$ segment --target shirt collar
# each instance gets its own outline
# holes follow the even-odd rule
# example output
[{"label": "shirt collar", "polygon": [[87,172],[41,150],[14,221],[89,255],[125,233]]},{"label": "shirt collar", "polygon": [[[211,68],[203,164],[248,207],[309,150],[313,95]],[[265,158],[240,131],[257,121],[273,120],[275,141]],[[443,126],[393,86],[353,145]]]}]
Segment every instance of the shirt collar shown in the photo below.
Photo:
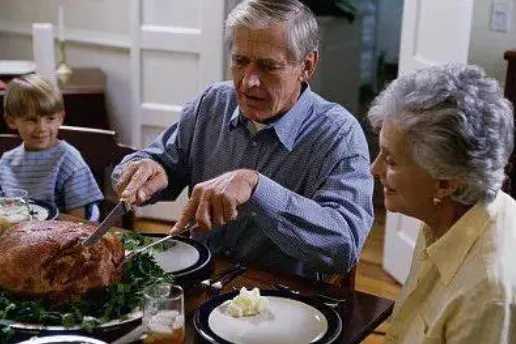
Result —
[{"label": "shirt collar", "polygon": [[[487,227],[488,220],[492,217],[499,201],[499,194],[492,203],[479,202],[475,205],[465,214],[440,238],[423,249],[423,254],[428,256],[429,260],[433,262],[439,271],[442,280],[445,285],[448,285],[463,263],[467,255],[471,248]],[[429,243],[430,235],[427,230],[425,234],[426,242]]]},{"label": "shirt collar", "polygon": [[[292,151],[295,145],[299,130],[309,113],[309,109],[313,102],[313,93],[306,82],[302,86],[301,94],[297,101],[291,109],[277,120],[265,127],[268,128],[273,128],[279,140],[288,151]],[[230,130],[234,129],[239,123],[245,123],[246,119],[241,115],[238,105],[233,112],[229,122],[229,126]]]}]

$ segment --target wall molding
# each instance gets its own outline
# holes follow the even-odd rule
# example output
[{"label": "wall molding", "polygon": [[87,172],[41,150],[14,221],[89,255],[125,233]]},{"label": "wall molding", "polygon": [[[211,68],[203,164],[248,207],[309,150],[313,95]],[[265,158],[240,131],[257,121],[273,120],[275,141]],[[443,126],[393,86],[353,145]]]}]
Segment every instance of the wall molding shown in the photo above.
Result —
[{"label": "wall molding", "polygon": [[[131,47],[131,38],[130,34],[121,34],[102,31],[88,30],[65,28],[63,32],[64,39],[68,42],[82,44],[94,45],[129,50]],[[32,36],[32,25],[29,23],[23,23],[0,20],[0,34],[3,33],[25,36]],[[54,28],[54,37],[57,38],[57,30]]]}]

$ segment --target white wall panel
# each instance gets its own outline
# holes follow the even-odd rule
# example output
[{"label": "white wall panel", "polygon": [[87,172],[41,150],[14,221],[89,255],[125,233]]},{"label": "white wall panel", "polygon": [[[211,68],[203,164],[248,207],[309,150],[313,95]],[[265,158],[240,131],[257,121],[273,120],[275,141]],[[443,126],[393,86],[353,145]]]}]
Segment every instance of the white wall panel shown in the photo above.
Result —
[{"label": "white wall panel", "polygon": [[149,51],[142,51],[142,102],[147,103],[158,103],[172,105],[182,104],[199,94],[199,76],[198,55],[176,52],[165,52]]},{"label": "white wall panel", "polygon": [[182,0],[145,0],[142,4],[142,25],[172,26],[190,28],[200,28],[201,24],[200,10],[201,0],[194,0],[182,1],[181,10],[178,10],[178,6],[177,2]]}]

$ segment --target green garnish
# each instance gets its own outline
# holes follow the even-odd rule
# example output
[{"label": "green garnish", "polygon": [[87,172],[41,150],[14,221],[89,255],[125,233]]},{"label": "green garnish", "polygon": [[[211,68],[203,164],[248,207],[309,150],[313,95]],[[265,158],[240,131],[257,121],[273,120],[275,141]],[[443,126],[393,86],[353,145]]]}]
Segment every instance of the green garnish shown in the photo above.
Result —
[{"label": "green garnish", "polygon": [[[52,325],[69,327],[78,326],[86,330],[90,330],[99,325],[115,319],[120,319],[132,312],[141,305],[143,296],[142,291],[147,286],[164,281],[172,283],[174,279],[172,274],[164,272],[150,253],[141,253],[125,263],[125,273],[119,283],[88,295],[78,302],[58,307],[43,299],[21,299],[0,288],[0,321],[5,320],[26,323],[34,323],[44,325]],[[129,233],[118,234],[126,250],[131,250],[149,243],[153,240],[141,234]],[[0,344],[8,344],[13,332],[8,326],[0,324]],[[165,245],[160,249],[166,249]]]}]

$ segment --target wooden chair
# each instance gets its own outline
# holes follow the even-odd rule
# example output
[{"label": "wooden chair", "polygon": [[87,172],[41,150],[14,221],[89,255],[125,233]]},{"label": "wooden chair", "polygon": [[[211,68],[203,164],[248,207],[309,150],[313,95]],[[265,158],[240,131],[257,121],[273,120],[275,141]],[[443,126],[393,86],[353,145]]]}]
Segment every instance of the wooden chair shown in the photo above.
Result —
[{"label": "wooden chair", "polygon": [[[116,142],[114,131],[82,127],[62,126],[59,131],[58,137],[66,141],[77,149],[82,155],[84,159],[91,169],[94,176],[99,186],[104,194],[105,200],[101,204],[101,218],[103,218],[116,203],[117,201],[111,185],[110,177],[113,167],[122,160],[123,157],[136,151],[134,148]],[[19,145],[22,141],[18,135],[14,134],[0,134],[0,154]],[[133,216],[130,214],[123,219],[123,224],[124,228],[131,229]]]}]

